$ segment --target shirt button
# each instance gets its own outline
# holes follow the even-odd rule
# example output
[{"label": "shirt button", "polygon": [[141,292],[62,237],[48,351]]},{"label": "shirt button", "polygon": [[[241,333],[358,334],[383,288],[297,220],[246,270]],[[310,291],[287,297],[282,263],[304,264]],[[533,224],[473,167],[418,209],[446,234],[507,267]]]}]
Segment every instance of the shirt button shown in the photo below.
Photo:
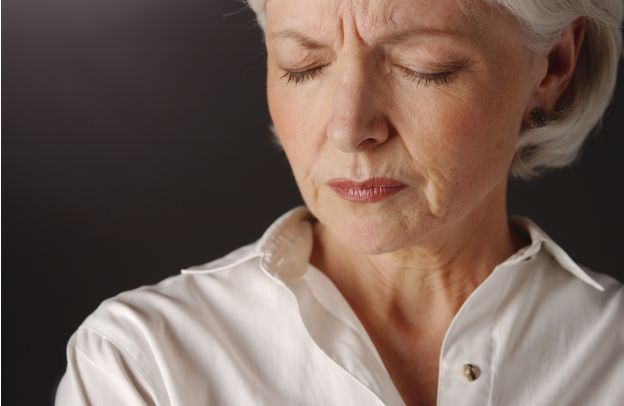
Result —
[{"label": "shirt button", "polygon": [[480,369],[475,365],[467,363],[463,365],[463,375],[466,380],[470,382],[476,380],[480,375]]}]

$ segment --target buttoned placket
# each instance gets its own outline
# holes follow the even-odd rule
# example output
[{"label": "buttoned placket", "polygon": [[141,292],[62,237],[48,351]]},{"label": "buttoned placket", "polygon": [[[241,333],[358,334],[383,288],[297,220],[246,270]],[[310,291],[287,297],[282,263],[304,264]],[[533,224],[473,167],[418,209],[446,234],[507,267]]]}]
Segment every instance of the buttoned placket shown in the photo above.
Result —
[{"label": "buttoned placket", "polygon": [[462,404],[469,405],[487,405],[491,396],[492,369],[496,346],[493,330],[497,309],[506,285],[506,269],[502,268],[494,271],[488,277],[469,297],[463,304],[451,323],[444,338],[440,355],[440,364],[438,382],[437,406],[455,406],[458,399],[462,399]]},{"label": "buttoned placket", "polygon": [[[454,406],[457,399],[466,400],[466,404],[485,405],[490,396],[490,386],[495,343],[492,333],[497,304],[503,289],[505,268],[534,255],[541,247],[537,240],[531,245],[526,247],[495,268],[485,281],[470,295],[458,312],[447,330],[441,349],[437,401],[437,406]],[[306,210],[296,210],[289,216],[277,221],[272,230],[261,240],[259,251],[263,253],[262,268],[285,288],[289,289],[298,301],[297,290],[302,289],[299,285],[310,266],[308,260],[312,247],[311,226],[300,221],[306,214]],[[314,326],[307,325],[308,332],[320,349],[340,367],[344,369],[360,384],[367,388],[375,398],[374,403],[381,403],[388,406],[405,405],[370,338],[355,314],[343,315],[335,321],[345,323],[345,317],[354,319],[355,323],[348,323],[343,326],[344,334],[349,334],[348,324],[360,335],[378,363],[364,360],[361,365],[367,365],[370,371],[348,365],[341,357],[339,349],[328,344],[322,345],[314,337]],[[353,335],[350,340],[355,347],[356,340]],[[306,308],[302,306],[300,311],[305,312]],[[305,324],[305,315],[301,313]],[[337,309],[326,309],[333,312]]]},{"label": "buttoned placket", "polygon": [[[465,301],[447,329],[441,348],[439,365],[437,406],[456,406],[458,398],[466,405],[491,405],[497,346],[498,342],[494,333],[498,309],[509,288],[510,273],[515,266],[533,259],[546,243],[548,250],[561,262],[566,262],[568,270],[594,285],[598,284],[581,271],[576,270],[573,261],[534,224],[529,230],[531,235],[531,244],[524,247],[495,268],[481,285],[477,287]],[[294,284],[309,271],[308,257],[311,251],[311,227],[307,224],[294,230],[284,223],[297,223],[307,211],[301,206],[288,217],[276,222],[274,229],[262,239],[259,252],[263,253],[263,269],[297,297]],[[346,323],[343,314],[342,322],[354,328],[368,346],[378,363],[367,361],[361,364],[384,371],[381,376],[373,371],[366,371],[346,365],[336,351],[332,353],[327,346],[318,345],[340,367],[346,370],[353,378],[370,391],[375,400],[370,402],[376,404],[380,403],[390,406],[404,404],[368,334],[360,323]],[[525,222],[530,220],[517,216],[519,221]],[[278,232],[281,228],[288,235]],[[354,314],[347,317],[358,319]]]}]

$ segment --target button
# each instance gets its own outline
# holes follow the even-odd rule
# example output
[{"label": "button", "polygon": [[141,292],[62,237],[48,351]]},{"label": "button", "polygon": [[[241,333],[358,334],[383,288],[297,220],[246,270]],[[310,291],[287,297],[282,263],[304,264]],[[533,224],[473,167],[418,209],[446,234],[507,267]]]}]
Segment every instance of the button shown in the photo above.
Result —
[{"label": "button", "polygon": [[477,379],[480,375],[480,369],[475,365],[467,363],[463,365],[463,374],[464,378],[468,381],[473,381]]}]

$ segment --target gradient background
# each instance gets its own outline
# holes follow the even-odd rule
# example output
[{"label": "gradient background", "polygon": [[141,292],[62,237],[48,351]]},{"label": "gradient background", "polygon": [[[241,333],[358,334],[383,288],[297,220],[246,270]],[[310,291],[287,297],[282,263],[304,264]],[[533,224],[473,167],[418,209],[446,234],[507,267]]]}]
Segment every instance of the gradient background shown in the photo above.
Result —
[{"label": "gradient background", "polygon": [[[32,405],[51,404],[56,386],[65,369],[65,345],[72,332],[101,301],[124,290],[159,281],[185,267],[209,261],[258,238],[273,220],[290,208],[302,203],[285,157],[270,143],[265,88],[265,52],[252,13],[238,0],[5,0],[2,5],[2,82],[3,280],[2,400],[9,404]],[[580,263],[623,280],[624,272],[620,259],[624,213],[622,149],[624,91],[621,79],[602,131],[588,140],[581,160],[571,168],[551,173],[536,182],[510,185],[509,212],[530,216]]]}]

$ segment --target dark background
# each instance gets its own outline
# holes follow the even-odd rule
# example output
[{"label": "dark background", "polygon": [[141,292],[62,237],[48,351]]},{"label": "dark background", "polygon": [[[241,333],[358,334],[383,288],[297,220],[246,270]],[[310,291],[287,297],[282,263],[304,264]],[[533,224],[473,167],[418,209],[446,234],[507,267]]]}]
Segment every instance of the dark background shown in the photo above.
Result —
[{"label": "dark background", "polygon": [[[31,405],[51,404],[56,385],[65,370],[65,345],[72,332],[102,300],[121,291],[156,282],[186,267],[214,259],[237,247],[256,240],[276,217],[302,202],[284,156],[271,144],[265,90],[265,51],[252,13],[236,0],[5,0],[2,5],[2,148],[3,216],[2,355],[2,400],[9,404]],[[602,131],[589,140],[579,163],[527,184],[511,183],[508,211],[531,217],[580,263],[623,280],[620,256],[624,218],[622,140],[624,92],[621,79]]]}]

